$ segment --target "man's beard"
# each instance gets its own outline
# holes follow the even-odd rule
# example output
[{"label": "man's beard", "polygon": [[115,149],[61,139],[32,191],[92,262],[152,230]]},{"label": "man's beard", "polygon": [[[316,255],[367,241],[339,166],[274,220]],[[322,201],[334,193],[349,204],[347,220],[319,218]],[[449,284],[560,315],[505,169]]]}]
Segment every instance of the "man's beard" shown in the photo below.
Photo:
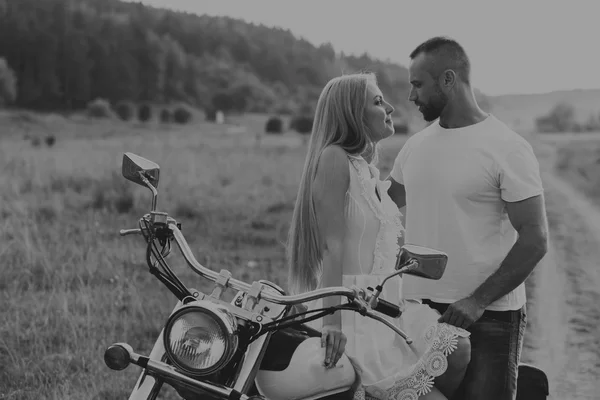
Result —
[{"label": "man's beard", "polygon": [[423,115],[425,121],[430,122],[440,117],[441,114],[447,103],[447,96],[436,86],[436,97],[430,101],[428,105],[422,104],[420,106],[420,110]]},{"label": "man's beard", "polygon": [[425,121],[430,122],[436,120],[441,114],[442,108],[438,107],[434,105],[429,105],[427,106],[423,105],[419,108],[422,114]]}]

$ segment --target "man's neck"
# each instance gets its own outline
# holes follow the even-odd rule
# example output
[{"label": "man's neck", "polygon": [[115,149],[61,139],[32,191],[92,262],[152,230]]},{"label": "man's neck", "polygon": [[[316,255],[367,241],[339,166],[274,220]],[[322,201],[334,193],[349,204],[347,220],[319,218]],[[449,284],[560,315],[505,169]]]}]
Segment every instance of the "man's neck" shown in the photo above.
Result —
[{"label": "man's neck", "polygon": [[440,116],[439,123],[442,128],[451,129],[461,128],[476,124],[485,120],[489,115],[480,108],[471,93],[465,93],[456,97],[450,102],[448,104]]}]

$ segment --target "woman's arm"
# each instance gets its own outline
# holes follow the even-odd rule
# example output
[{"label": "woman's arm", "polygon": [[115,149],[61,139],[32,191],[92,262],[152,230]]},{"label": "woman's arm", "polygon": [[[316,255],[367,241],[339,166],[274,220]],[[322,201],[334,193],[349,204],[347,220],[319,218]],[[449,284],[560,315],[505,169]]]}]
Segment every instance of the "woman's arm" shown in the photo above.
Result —
[{"label": "woman's arm", "polygon": [[[338,146],[330,146],[325,149],[320,157],[313,186],[312,194],[322,248],[322,273],[321,287],[342,286],[343,245],[346,228],[344,211],[345,199],[350,179],[348,161],[345,151]],[[322,345],[327,345],[326,364],[333,366],[342,355],[345,345],[345,336],[341,335],[341,314],[338,312],[324,317],[323,326]],[[325,298],[322,303],[326,307],[336,306],[342,302],[339,296]]]}]

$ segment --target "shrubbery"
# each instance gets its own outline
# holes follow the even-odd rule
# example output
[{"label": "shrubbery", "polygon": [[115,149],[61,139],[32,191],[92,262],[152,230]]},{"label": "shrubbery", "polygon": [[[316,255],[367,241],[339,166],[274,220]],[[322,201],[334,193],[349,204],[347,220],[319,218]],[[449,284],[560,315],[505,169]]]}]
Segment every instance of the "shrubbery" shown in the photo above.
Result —
[{"label": "shrubbery", "polygon": [[172,118],[172,114],[170,110],[165,108],[165,109],[162,110],[160,114],[160,122],[164,124],[167,124],[171,122]]},{"label": "shrubbery", "polygon": [[585,123],[577,119],[577,114],[575,108],[570,104],[566,102],[559,102],[546,114],[535,119],[536,128],[538,132],[547,133],[581,132],[594,132],[600,130],[600,115],[591,114]]},{"label": "shrubbery", "polygon": [[192,113],[187,107],[183,106],[179,106],[177,107],[176,107],[173,113],[173,121],[179,124],[185,124],[191,121],[192,117]]},{"label": "shrubbery", "polygon": [[217,121],[216,120],[216,115],[217,111],[216,109],[211,107],[207,107],[206,109],[205,107],[205,117],[206,121],[213,122]]},{"label": "shrubbery", "polygon": [[280,117],[270,117],[265,126],[265,132],[271,134],[281,134],[283,130],[283,123]]},{"label": "shrubbery", "polygon": [[296,116],[291,119],[290,124],[290,129],[295,131],[301,134],[310,134],[312,130],[313,122],[313,118],[305,115]]},{"label": "shrubbery", "polygon": [[118,115],[121,120],[126,121],[130,120],[133,117],[134,113],[134,105],[128,102],[120,102],[116,104],[115,109],[116,114]]},{"label": "shrubbery", "polygon": [[6,60],[2,57],[0,57],[0,106],[12,103],[16,100],[17,96],[17,77],[15,73],[9,66]]},{"label": "shrubbery", "polygon": [[138,118],[141,122],[145,122],[149,121],[152,117],[152,109],[150,105],[146,104],[141,104],[138,109]]},{"label": "shrubbery", "polygon": [[91,102],[87,106],[87,116],[94,118],[113,118],[114,114],[109,102],[107,100],[98,98]]}]

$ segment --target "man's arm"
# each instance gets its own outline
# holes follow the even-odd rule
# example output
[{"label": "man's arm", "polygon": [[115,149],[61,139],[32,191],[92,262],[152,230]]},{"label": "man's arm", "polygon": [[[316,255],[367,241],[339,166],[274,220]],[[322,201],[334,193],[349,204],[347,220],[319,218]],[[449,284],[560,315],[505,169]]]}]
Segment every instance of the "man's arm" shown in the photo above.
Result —
[{"label": "man's arm", "polygon": [[526,279],[546,253],[548,248],[548,228],[543,195],[539,195],[519,202],[506,203],[507,213],[511,223],[518,233],[518,238],[496,272],[494,273],[475,290],[471,296],[482,306],[486,307],[514,289]]},{"label": "man's arm", "polygon": [[388,193],[390,197],[395,203],[397,205],[398,209],[402,209],[406,204],[406,195],[405,186],[396,181],[391,175],[386,179],[392,183],[388,190]]},{"label": "man's arm", "polygon": [[392,183],[391,184],[388,190],[388,194],[390,197],[396,204],[399,210],[406,206],[406,193],[404,183],[404,179],[402,167],[406,158],[406,154],[410,146],[411,138],[409,138],[403,145],[395,159],[391,170],[386,180]]},{"label": "man's arm", "polygon": [[548,248],[548,227],[543,194],[520,201],[514,202],[506,202],[507,213],[511,222],[518,234],[518,238],[498,269],[479,286],[470,296],[451,305],[440,319],[440,321],[464,328],[468,328],[472,323],[479,319],[487,307],[492,303],[516,288],[527,278],[546,253]]},{"label": "man's arm", "polygon": [[[406,205],[406,195],[405,186],[399,183],[390,175],[386,180],[390,181],[391,185],[388,190],[388,194],[397,206],[398,208],[403,214],[401,218],[402,223],[404,226],[406,222],[405,217],[406,211],[401,211]],[[406,244],[404,235],[398,235],[398,244],[400,247]]]}]

